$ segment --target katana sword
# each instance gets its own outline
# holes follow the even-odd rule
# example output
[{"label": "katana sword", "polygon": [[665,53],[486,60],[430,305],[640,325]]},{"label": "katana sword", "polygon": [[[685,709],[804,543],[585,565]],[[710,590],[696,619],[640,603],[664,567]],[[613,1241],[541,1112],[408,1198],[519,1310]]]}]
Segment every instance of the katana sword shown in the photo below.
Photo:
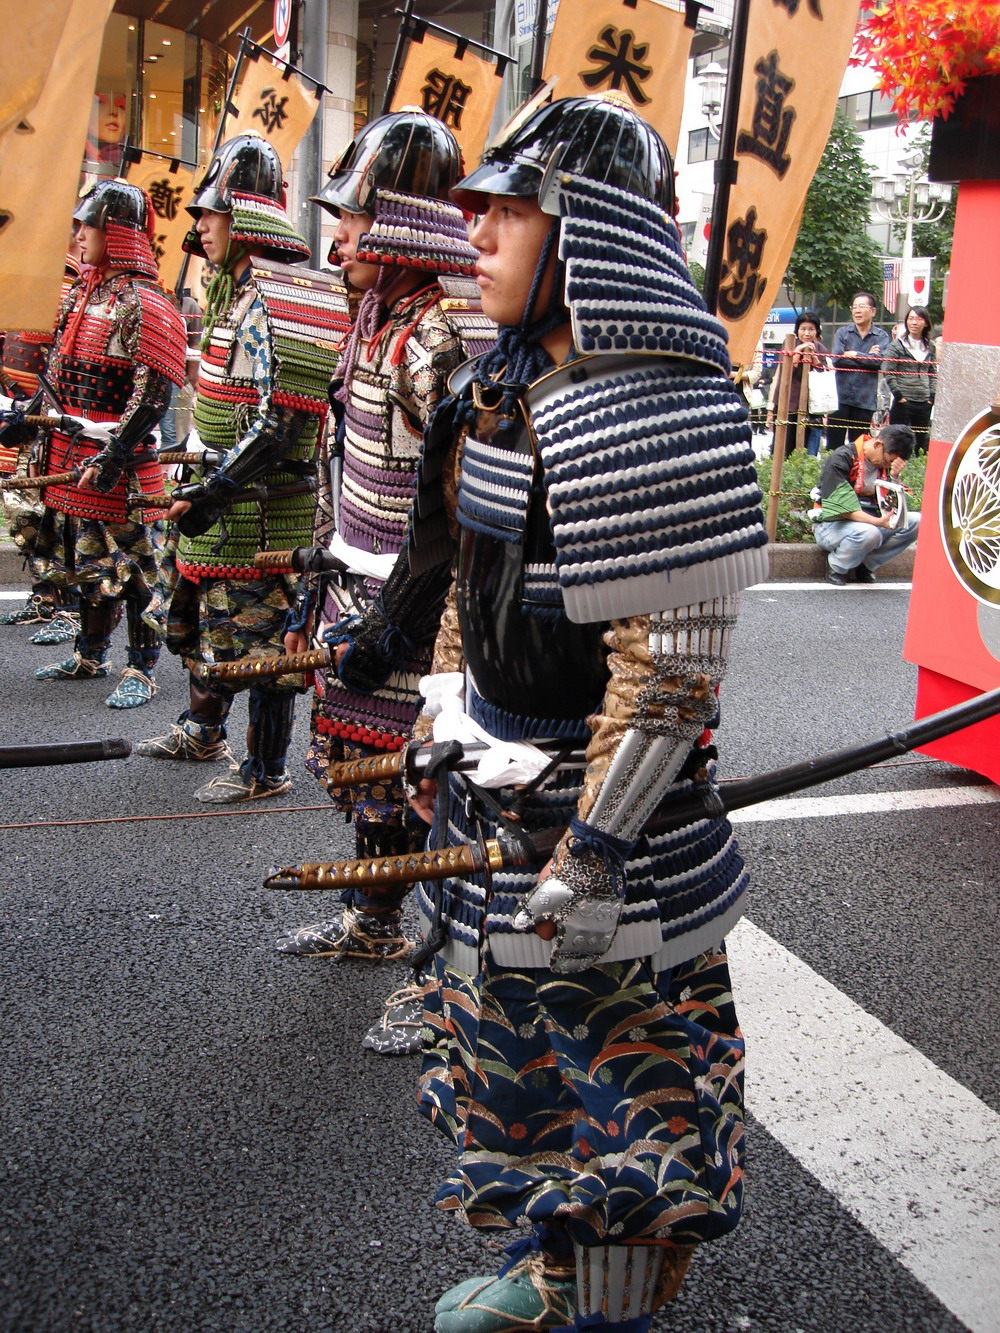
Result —
[{"label": "katana sword", "polygon": [[276,870],[264,880],[264,887],[283,890],[322,890],[375,885],[406,884],[526,865],[540,858],[548,859],[566,831],[563,827],[521,836],[500,832],[494,839],[484,839],[478,844],[466,844],[433,851],[328,863],[305,864]]},{"label": "katana sword", "polygon": [[61,765],[124,758],[131,754],[132,742],[122,738],[110,738],[104,740],[8,746],[0,747],[0,768],[11,768]]},{"label": "katana sword", "polygon": [[110,431],[111,423],[95,423],[86,418],[61,412],[57,409],[46,413],[34,413],[21,416],[14,399],[0,395],[0,416],[9,416],[16,424],[29,426],[37,429],[58,430],[68,434],[73,434],[84,429],[95,427],[103,431]]},{"label": "katana sword", "polygon": [[[662,805],[642,830],[645,836],[675,831],[701,819],[722,817],[734,811],[830,781],[903,754],[1000,713],[1000,688],[917,721],[911,726],[858,746],[835,751],[746,779],[729,782],[721,789],[701,782]],[[446,878],[456,874],[477,874],[547,860],[567,830],[561,828],[528,833],[499,831],[496,838],[437,851],[327,863],[313,863],[278,869],[264,881],[264,888],[306,890],[405,883]]]},{"label": "katana sword", "polygon": [[213,681],[250,680],[272,678],[330,667],[333,661],[330,648],[326,646],[293,654],[268,657],[252,658],[248,657],[229,662],[212,663],[205,666],[199,675]]},{"label": "katana sword", "polygon": [[174,501],[171,494],[163,492],[145,494],[138,492],[130,492],[124,497],[126,508],[169,509]]},{"label": "katana sword", "polygon": [[158,461],[165,465],[180,464],[200,464],[211,469],[217,468],[225,458],[225,454],[221,451],[205,449],[200,451],[189,451],[179,450],[161,451],[158,455]]},{"label": "katana sword", "polygon": [[[352,787],[373,783],[383,783],[405,778],[414,786],[424,777],[429,767],[441,766],[451,771],[463,772],[474,771],[491,747],[483,742],[460,743],[456,741],[436,745],[410,746],[375,756],[329,764],[327,771],[327,786]],[[552,741],[545,745],[535,742],[536,748],[543,748],[552,759],[561,756],[558,768],[579,767],[586,761],[583,749],[561,747]],[[441,753],[445,750],[451,751],[446,756]]]},{"label": "katana sword", "polygon": [[[4,480],[3,487],[10,490],[28,490],[44,488],[50,486],[75,484],[87,469],[86,464],[82,464],[63,473],[34,476],[13,476]],[[125,466],[129,467],[157,461],[155,453],[134,458]]]},{"label": "katana sword", "polygon": [[254,568],[270,571],[283,570],[291,570],[298,573],[323,573],[342,572],[348,570],[347,564],[324,547],[311,546],[295,548],[291,550],[275,551],[267,550],[258,552],[254,558]]},{"label": "katana sword", "polygon": [[39,489],[49,486],[74,484],[78,481],[84,470],[82,466],[63,473],[38,476],[13,476],[5,479],[3,485],[5,489],[18,491],[25,490]]}]

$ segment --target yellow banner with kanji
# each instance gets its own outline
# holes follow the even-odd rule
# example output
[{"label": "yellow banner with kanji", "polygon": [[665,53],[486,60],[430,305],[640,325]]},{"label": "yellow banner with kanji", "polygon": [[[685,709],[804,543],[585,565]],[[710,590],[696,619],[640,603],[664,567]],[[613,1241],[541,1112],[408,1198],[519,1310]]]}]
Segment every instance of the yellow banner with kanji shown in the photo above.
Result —
[{"label": "yellow banner with kanji", "polygon": [[555,95],[559,98],[613,91],[628,97],[638,113],[661,134],[672,154],[676,153],[682,111],[686,68],[693,30],[685,25],[685,14],[651,0],[638,0],[632,5],[623,0],[588,0],[584,3],[561,0],[547,51],[544,69],[544,79],[558,78]]},{"label": "yellow banner with kanji", "polygon": [[404,64],[397,82],[390,109],[396,111],[408,106],[416,106],[438,119],[452,130],[460,146],[466,167],[471,170],[482,153],[502,82],[495,63],[466,48],[459,38],[444,39],[425,31],[420,35],[419,31],[410,40]]},{"label": "yellow banner with kanji", "polygon": [[0,136],[29,114],[41,95],[74,0],[33,0],[29,22],[9,14],[4,26],[3,40],[0,44]]},{"label": "yellow banner with kanji", "polygon": [[194,194],[194,177],[192,171],[179,165],[172,171],[172,162],[145,154],[141,162],[129,165],[127,178],[130,183],[142,188],[149,194],[155,216],[156,227],[151,245],[159,267],[161,280],[167,289],[172,289],[184,259],[182,245],[185,234],[192,228],[195,219],[185,210]]},{"label": "yellow banner with kanji", "polygon": [[40,96],[26,119],[26,128],[17,127],[8,134],[0,174],[0,327],[47,332],[52,329],[57,313],[74,208],[80,184],[80,172],[105,26],[115,0],[73,0]]},{"label": "yellow banner with kanji", "polygon": [[770,0],[750,6],[735,152],[739,173],[730,195],[717,312],[728,330],[733,365],[751,363],[770,307],[774,304],[797,236],[808,189],[828,139],[858,17],[859,0]]},{"label": "yellow banner with kanji", "polygon": [[293,73],[287,79],[283,77],[286,67],[259,56],[255,59],[247,56],[240,84],[233,98],[238,114],[228,119],[225,128],[224,141],[248,131],[254,131],[268,139],[277,153],[286,174],[293,154],[315,116],[319,103],[313,89]]}]

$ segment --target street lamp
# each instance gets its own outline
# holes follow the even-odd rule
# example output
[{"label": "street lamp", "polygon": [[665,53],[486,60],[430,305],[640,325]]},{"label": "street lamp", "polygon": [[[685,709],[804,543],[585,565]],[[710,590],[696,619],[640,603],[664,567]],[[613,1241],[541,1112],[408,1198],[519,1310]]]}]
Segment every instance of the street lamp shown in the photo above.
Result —
[{"label": "street lamp", "polygon": [[710,133],[714,139],[719,140],[721,136],[721,117],[726,76],[726,70],[718,63],[714,61],[706,66],[697,77],[696,81],[701,91],[701,109],[707,120]]},{"label": "street lamp", "polygon": [[924,153],[917,151],[899,160],[901,169],[892,176],[878,176],[873,179],[871,199],[876,214],[884,220],[905,225],[901,264],[901,279],[896,314],[897,320],[902,318],[913,252],[913,228],[915,223],[938,222],[943,216],[951,196],[951,189],[949,185],[928,181],[924,174]]}]

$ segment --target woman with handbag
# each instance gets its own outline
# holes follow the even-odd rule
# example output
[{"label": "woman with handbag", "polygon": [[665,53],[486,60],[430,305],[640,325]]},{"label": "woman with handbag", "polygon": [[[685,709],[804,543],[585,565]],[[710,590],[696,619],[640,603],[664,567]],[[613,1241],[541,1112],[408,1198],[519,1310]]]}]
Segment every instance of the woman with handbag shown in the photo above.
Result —
[{"label": "woman with handbag", "polygon": [[[794,325],[796,344],[791,356],[791,389],[788,401],[788,424],[785,439],[785,453],[789,454],[795,446],[800,418],[799,406],[801,398],[803,368],[809,374],[809,407],[802,417],[805,422],[805,447],[811,455],[818,455],[822,437],[822,419],[826,411],[835,412],[837,407],[835,379],[830,367],[828,350],[820,339],[820,316],[808,308],[799,314]],[[771,385],[766,422],[767,429],[774,429],[776,406],[780,401],[782,378],[788,366],[788,358],[783,356]],[[821,389],[828,374],[831,406],[825,408],[817,398],[815,389]]]},{"label": "woman with handbag", "polygon": [[926,452],[928,447],[930,418],[936,389],[936,360],[930,337],[932,327],[928,312],[924,307],[911,307],[906,316],[905,331],[893,339],[887,352],[884,367],[885,380],[893,396],[888,419],[891,424],[907,424],[913,429],[916,439],[916,452]]}]

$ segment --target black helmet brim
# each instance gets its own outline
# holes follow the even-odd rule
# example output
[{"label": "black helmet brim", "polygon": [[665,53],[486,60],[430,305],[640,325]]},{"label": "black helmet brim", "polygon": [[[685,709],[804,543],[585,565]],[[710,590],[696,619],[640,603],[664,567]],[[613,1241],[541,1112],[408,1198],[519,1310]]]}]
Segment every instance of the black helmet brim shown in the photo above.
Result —
[{"label": "black helmet brim", "polygon": [[72,216],[74,222],[100,229],[105,229],[107,214],[107,201],[99,194],[90,194],[79,202]]},{"label": "black helmet brim", "polygon": [[310,201],[318,205],[334,215],[342,211],[354,214],[363,214],[369,211],[361,206],[359,195],[363,178],[363,173],[349,170],[332,174],[327,183],[318,195],[310,197]]},{"label": "black helmet brim", "polygon": [[512,161],[484,161],[452,189],[451,198],[461,207],[468,211],[480,214],[485,211],[486,197],[490,195],[502,195],[529,198],[539,194],[544,172],[537,163],[516,159]]},{"label": "black helmet brim", "polygon": [[232,196],[211,186],[206,186],[199,190],[186,207],[186,211],[193,217],[197,218],[203,210],[211,211],[226,214],[232,214]]}]

